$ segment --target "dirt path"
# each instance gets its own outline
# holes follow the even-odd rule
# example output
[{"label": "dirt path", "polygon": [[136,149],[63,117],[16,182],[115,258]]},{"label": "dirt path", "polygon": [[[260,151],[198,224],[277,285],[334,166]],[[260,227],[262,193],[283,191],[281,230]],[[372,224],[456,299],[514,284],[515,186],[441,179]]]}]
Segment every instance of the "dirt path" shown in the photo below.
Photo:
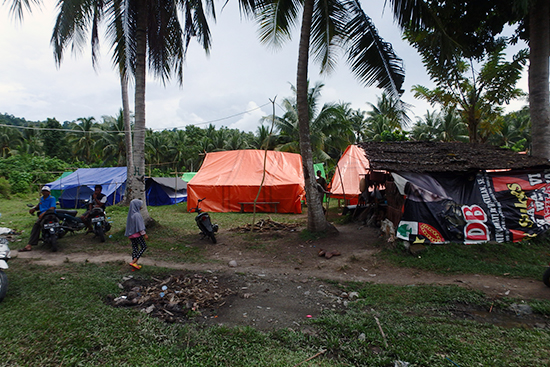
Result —
[{"label": "dirt path", "polygon": [[[505,296],[526,299],[550,299],[550,290],[540,281],[499,276],[472,274],[446,275],[412,269],[395,267],[382,262],[375,256],[379,251],[379,244],[383,240],[376,229],[352,224],[338,227],[340,232],[338,236],[309,241],[300,240],[296,233],[263,233],[254,238],[255,244],[246,243],[232,232],[220,233],[217,245],[211,245],[205,240],[195,243],[207,250],[206,257],[216,261],[211,263],[179,263],[150,259],[146,253],[140,262],[146,266],[157,266],[181,270],[200,271],[213,271],[227,273],[240,273],[263,274],[274,276],[282,274],[302,279],[315,278],[342,281],[354,281],[401,285],[425,284],[446,285],[453,284],[472,289],[480,290],[492,297]],[[34,251],[20,253],[13,251],[12,256],[30,260],[38,264],[51,265],[59,265],[65,261],[99,263],[120,261],[127,262],[128,255],[113,253],[52,253],[40,248]],[[320,248],[327,252],[338,251],[341,255],[328,258],[317,256]],[[232,267],[228,265],[230,261],[235,261],[238,266]]]},{"label": "dirt path", "polygon": [[[302,323],[306,320],[318,316],[322,310],[345,308],[348,300],[338,288],[327,284],[324,279],[336,281],[353,281],[400,285],[453,285],[482,291],[490,297],[500,297],[504,296],[521,299],[541,299],[550,300],[550,290],[540,281],[477,274],[445,275],[411,269],[393,267],[376,258],[382,240],[377,230],[352,224],[338,227],[340,234],[333,237],[307,241],[300,239],[297,232],[273,233],[260,233],[251,237],[223,231],[219,234],[217,246],[200,240],[191,246],[201,246],[205,251],[210,263],[179,263],[157,260],[145,254],[140,262],[145,266],[158,266],[186,272],[206,272],[214,275],[235,292],[212,317],[205,316],[203,322],[230,325],[249,325],[264,330],[280,327],[295,327],[307,332],[314,332]],[[32,251],[20,253],[13,251],[12,256],[21,260],[46,265],[60,265],[65,262],[90,262],[95,263],[116,262],[127,263],[129,255],[113,253],[60,252],[52,253],[40,248]],[[341,255],[328,258],[317,255],[320,249],[326,252],[338,251]]]}]

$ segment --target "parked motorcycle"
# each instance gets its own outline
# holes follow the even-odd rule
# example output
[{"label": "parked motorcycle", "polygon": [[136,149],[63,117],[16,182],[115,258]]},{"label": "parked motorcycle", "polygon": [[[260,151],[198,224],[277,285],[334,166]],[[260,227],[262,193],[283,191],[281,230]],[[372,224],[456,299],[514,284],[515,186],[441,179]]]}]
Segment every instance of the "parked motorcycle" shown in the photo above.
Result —
[{"label": "parked motorcycle", "polygon": [[105,211],[101,208],[93,208],[89,215],[89,219],[91,222],[93,231],[95,235],[99,238],[101,242],[105,242],[106,239],[105,234],[107,232],[111,229],[111,224],[107,220]]},{"label": "parked motorcycle", "polygon": [[[56,214],[60,220],[60,224],[64,235],[67,232],[72,232],[81,230],[86,228],[86,224],[77,215],[77,210],[56,209]],[[102,243],[106,241],[105,233],[111,229],[111,224],[106,219],[106,212],[101,208],[93,208],[89,214],[88,219],[91,223],[94,234],[99,238]],[[86,205],[90,202],[87,200],[83,203]]]},{"label": "parked motorcycle", "polygon": [[86,228],[85,224],[82,221],[77,215],[77,210],[56,209],[56,214],[59,220],[61,228],[59,235],[59,238],[62,238],[65,234],[69,232],[73,233],[80,230]]},{"label": "parked motorcycle", "polygon": [[550,287],[550,267],[548,267],[544,273],[543,276],[543,281],[546,286]]},{"label": "parked motorcycle", "polygon": [[4,238],[0,238],[0,303],[4,299],[7,293],[8,287],[8,279],[6,275],[3,270],[8,268],[7,260],[11,259],[10,258],[10,250],[8,244],[9,244],[8,240]]},{"label": "parked motorcycle", "polygon": [[[46,212],[43,217],[42,220],[41,234],[40,238],[44,244],[51,247],[52,252],[56,252],[58,250],[57,245],[58,238],[62,238],[65,233],[59,222],[59,218],[55,212]],[[28,207],[35,207],[31,204],[27,204]],[[36,212],[37,217],[40,212]]]},{"label": "parked motorcycle", "polygon": [[218,231],[218,224],[212,224],[210,216],[207,212],[203,212],[199,207],[200,203],[207,198],[203,198],[198,200],[196,207],[191,209],[191,211],[194,211],[198,214],[195,218],[197,225],[201,232],[201,239],[208,236],[215,245],[217,241],[214,233]]}]

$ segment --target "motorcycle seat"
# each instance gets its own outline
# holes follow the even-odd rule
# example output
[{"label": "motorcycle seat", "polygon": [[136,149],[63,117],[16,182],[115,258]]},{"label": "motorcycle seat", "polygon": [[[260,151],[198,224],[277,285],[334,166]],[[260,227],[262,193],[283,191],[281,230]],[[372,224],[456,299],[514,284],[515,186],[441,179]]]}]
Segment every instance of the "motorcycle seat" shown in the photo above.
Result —
[{"label": "motorcycle seat", "polygon": [[57,209],[56,212],[58,214],[67,214],[71,216],[76,217],[77,215],[77,210],[73,210]]}]

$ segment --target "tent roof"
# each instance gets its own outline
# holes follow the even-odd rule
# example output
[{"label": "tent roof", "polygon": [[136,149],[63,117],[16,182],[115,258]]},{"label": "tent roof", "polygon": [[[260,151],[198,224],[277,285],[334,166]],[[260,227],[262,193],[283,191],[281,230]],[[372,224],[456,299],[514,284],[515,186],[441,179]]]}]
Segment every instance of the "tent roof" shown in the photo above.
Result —
[{"label": "tent roof", "polygon": [[80,186],[92,186],[98,184],[102,185],[117,184],[123,184],[126,180],[127,167],[109,167],[107,168],[81,168],[69,175],[48,184],[52,190],[64,190]]},{"label": "tent roof", "polygon": [[332,179],[330,193],[331,191],[331,197],[341,198],[354,196],[356,197],[361,194],[360,185],[360,181],[368,172],[369,162],[366,157],[364,150],[356,145],[350,145],[345,151],[339,161],[335,172]]},{"label": "tent roof", "polygon": [[[201,168],[188,185],[230,186],[259,186],[262,181],[265,151],[259,150],[234,150],[232,151],[227,151],[207,153]],[[301,157],[299,154],[274,151],[267,151],[266,162],[266,173],[264,183],[265,186],[292,184],[297,184],[304,185]]]},{"label": "tent roof", "polygon": [[486,144],[479,144],[451,142],[365,142],[358,144],[363,149],[372,169],[379,170],[425,173],[430,172],[462,172],[484,170],[538,168],[550,168],[549,160],[518,153]]},{"label": "tent roof", "polygon": [[180,178],[174,177],[149,177],[148,179],[153,181],[163,186],[170,188],[174,190],[178,190],[187,189],[187,182],[186,182]]}]

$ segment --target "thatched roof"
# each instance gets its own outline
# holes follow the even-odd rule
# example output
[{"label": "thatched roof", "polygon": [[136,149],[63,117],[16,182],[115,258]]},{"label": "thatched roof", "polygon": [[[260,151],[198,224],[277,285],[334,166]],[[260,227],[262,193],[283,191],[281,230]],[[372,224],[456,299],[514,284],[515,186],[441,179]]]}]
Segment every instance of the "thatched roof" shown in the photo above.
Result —
[{"label": "thatched roof", "polygon": [[534,157],[489,145],[452,142],[448,143],[438,142],[366,142],[357,144],[364,149],[372,169],[379,170],[411,172],[465,172],[481,170],[540,168],[550,168],[550,160]]}]

